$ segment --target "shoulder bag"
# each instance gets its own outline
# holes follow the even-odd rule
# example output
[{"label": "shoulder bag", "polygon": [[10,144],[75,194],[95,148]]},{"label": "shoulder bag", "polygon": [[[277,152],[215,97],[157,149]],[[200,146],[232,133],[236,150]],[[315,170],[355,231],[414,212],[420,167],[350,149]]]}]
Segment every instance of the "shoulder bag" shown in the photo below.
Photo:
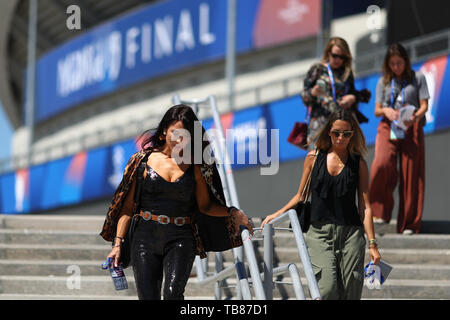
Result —
[{"label": "shoulder bag", "polygon": [[318,150],[316,149],[314,161],[306,183],[302,191],[301,199],[298,203],[294,208],[296,210],[300,225],[303,233],[306,233],[308,230],[310,225],[311,209],[311,203],[308,199],[310,194],[311,188],[311,178],[318,152]]}]

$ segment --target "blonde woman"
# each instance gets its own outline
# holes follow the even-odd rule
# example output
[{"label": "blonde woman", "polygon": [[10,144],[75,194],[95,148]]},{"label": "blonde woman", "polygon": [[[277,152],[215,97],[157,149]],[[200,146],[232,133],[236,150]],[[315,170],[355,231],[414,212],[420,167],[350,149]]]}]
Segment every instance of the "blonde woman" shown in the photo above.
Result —
[{"label": "blonde woman", "polygon": [[[316,143],[317,151],[310,151],[305,160],[303,172],[298,191],[286,205],[276,212],[266,217],[261,227],[286,211],[293,208],[301,200],[301,193],[312,169],[311,182],[311,224],[306,234],[305,239],[321,294],[323,299],[361,299],[364,276],[365,239],[364,230],[369,240],[369,255],[374,264],[378,264],[381,258],[376,242],[368,193],[369,187],[369,175],[367,163],[362,157],[366,151],[365,139],[359,126],[352,113],[346,110],[340,110],[330,115],[328,121],[318,134]],[[354,202],[358,195],[358,206]]]},{"label": "blonde woman", "polygon": [[301,97],[304,103],[308,108],[310,119],[308,129],[308,142],[311,146],[315,145],[313,139],[326,123],[331,113],[341,109],[347,109],[352,110],[359,122],[368,122],[367,118],[357,110],[357,102],[368,102],[371,93],[367,90],[357,91],[354,86],[354,76],[351,68],[352,64],[352,56],[348,45],[346,41],[339,37],[333,37],[329,41],[323,53],[322,60],[318,63],[314,64],[309,70],[304,80],[304,86],[301,93]]}]

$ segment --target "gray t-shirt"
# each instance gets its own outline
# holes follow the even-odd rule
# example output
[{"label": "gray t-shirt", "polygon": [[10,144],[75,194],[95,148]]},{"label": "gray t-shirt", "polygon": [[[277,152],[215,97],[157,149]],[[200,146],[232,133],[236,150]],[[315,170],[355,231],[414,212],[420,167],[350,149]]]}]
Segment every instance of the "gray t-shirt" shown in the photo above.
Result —
[{"label": "gray t-shirt", "polygon": [[[421,72],[414,72],[414,76],[413,81],[405,86],[405,94],[404,94],[407,105],[412,105],[419,109],[420,106],[420,100],[425,99],[429,99],[430,97],[425,77]],[[383,89],[383,77],[380,77],[377,84],[376,91],[376,98],[375,102],[380,103],[385,107],[391,107],[391,83],[387,84]],[[403,85],[402,81],[396,79],[394,82],[394,108],[398,109],[403,106],[402,103],[402,89]]]}]

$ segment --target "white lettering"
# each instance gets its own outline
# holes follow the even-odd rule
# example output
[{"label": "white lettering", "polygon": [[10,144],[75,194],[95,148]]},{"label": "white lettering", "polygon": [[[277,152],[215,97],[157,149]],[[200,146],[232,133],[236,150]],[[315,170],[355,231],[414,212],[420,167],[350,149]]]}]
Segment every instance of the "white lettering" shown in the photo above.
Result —
[{"label": "white lettering", "polygon": [[136,38],[139,34],[140,32],[138,28],[137,27],[133,27],[126,32],[126,67],[129,68],[134,68],[136,64],[136,53],[139,49],[139,47],[136,42]]},{"label": "white lettering", "polygon": [[178,19],[177,29],[174,30],[175,23],[173,15],[167,15],[150,22],[146,22],[139,26],[134,26],[127,30],[123,34],[119,31],[113,31],[105,36],[85,45],[77,50],[70,52],[56,62],[57,76],[57,92],[60,97],[66,97],[81,90],[87,86],[107,80],[112,81],[117,80],[120,74],[122,61],[122,47],[124,47],[124,63],[127,69],[136,68],[140,63],[145,64],[149,63],[155,59],[160,59],[171,56],[175,53],[181,53],[187,50],[194,50],[198,43],[203,46],[210,45],[216,41],[216,36],[210,30],[210,5],[204,1],[199,7],[198,35],[194,30],[195,22],[191,20],[193,16],[189,10],[185,9],[181,10]]},{"label": "white lettering", "polygon": [[191,17],[188,10],[182,10],[180,16],[178,29],[176,42],[175,49],[179,52],[184,51],[185,47],[192,50],[195,46],[195,42],[192,27]]},{"label": "white lettering", "polygon": [[141,43],[142,41],[141,48],[141,55],[142,61],[143,63],[147,63],[151,61],[151,31],[152,29],[150,24],[146,23],[142,25],[142,30]]},{"label": "white lettering", "polygon": [[202,3],[199,8],[199,14],[200,18],[199,25],[199,33],[200,43],[203,45],[208,45],[214,42],[215,42],[215,35],[209,32],[209,5],[206,3]]},{"label": "white lettering", "polygon": [[109,35],[108,46],[109,50],[107,52],[108,59],[109,79],[113,81],[117,79],[120,72],[122,51],[121,48],[121,39],[122,37],[120,32],[116,31]]},{"label": "white lettering", "polygon": [[167,16],[162,20],[156,18],[154,27],[155,31],[155,41],[154,50],[155,48],[154,56],[159,59],[165,55],[169,56],[172,55],[173,50],[172,46],[173,40],[173,19],[171,16]]}]

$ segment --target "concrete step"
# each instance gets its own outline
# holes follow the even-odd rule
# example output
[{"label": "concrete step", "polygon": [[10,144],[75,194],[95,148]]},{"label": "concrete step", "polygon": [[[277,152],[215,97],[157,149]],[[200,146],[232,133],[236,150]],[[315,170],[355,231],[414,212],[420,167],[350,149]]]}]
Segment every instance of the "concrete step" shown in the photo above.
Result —
[{"label": "concrete step", "polygon": [[[370,290],[364,285],[362,299],[450,299],[450,280],[390,280],[384,284],[380,290]],[[275,299],[286,298],[295,299],[295,294],[290,278],[284,278],[280,283],[276,283],[273,295]],[[190,279],[186,288],[186,295],[190,296],[195,293],[200,294],[203,292],[214,292],[214,287],[212,283],[201,287],[195,279]],[[309,289],[305,278],[301,278],[302,284],[306,298],[310,299]],[[234,292],[233,283],[230,278],[228,282],[231,287],[231,292]],[[252,288],[253,297],[254,292]]]},{"label": "concrete step", "polygon": [[27,260],[105,260],[111,249],[111,245],[91,245],[79,244],[75,245],[69,244],[60,245],[40,244],[0,244],[0,259]]},{"label": "concrete step", "polygon": [[[66,245],[24,244],[0,244],[0,259],[29,260],[105,260],[111,249],[108,244],[102,245]],[[385,249],[381,248],[380,251],[383,260],[390,264],[450,264],[450,249]],[[300,263],[300,260],[297,248],[292,248],[277,248],[274,254],[275,261],[287,263],[288,262]],[[230,250],[224,252],[224,258],[228,261],[233,261],[233,252]],[[257,257],[263,257],[263,252],[262,248],[258,248]],[[366,262],[368,259],[368,253],[366,250]]]},{"label": "concrete step", "polygon": [[[129,289],[120,291],[114,289],[112,281],[109,276],[81,276],[80,289],[74,288],[70,290],[70,280],[66,277],[46,277],[24,276],[10,277],[0,276],[0,293],[4,295],[37,295],[45,292],[45,295],[78,297],[95,296],[123,297],[136,298],[136,290],[135,283],[133,278],[127,278]],[[363,288],[363,299],[421,299],[425,298],[430,299],[450,299],[450,280],[390,280],[383,285],[382,290],[370,290],[365,287]],[[214,283],[203,285],[199,285],[196,278],[190,278],[186,287],[185,292],[185,297],[201,297],[210,296],[214,289]],[[274,298],[278,299],[295,297],[294,291],[289,278],[284,278],[282,282],[275,285]],[[229,293],[234,294],[235,279],[229,279],[227,282]],[[301,281],[303,285],[306,297],[309,298],[309,294],[306,279],[302,278]],[[226,292],[223,292],[223,298],[226,298]]]},{"label": "concrete step", "polygon": [[[386,249],[380,248],[380,253],[383,260],[390,264],[437,264],[439,265],[450,264],[450,249]],[[300,262],[300,260],[297,248],[287,247],[280,247],[275,250],[274,259],[280,263],[294,262],[295,263]],[[223,253],[226,261],[232,261],[232,254],[229,250]],[[365,262],[369,260],[368,250],[366,250]],[[256,257],[264,255],[260,248]]]},{"label": "concrete step", "polygon": [[42,215],[36,214],[14,215],[8,215],[0,214],[0,228],[6,229],[37,230],[59,230],[82,231],[90,231],[100,233],[105,219],[106,213],[103,215],[93,216],[57,215]]},{"label": "concrete step", "polygon": [[[450,248],[450,235],[442,234],[421,234],[415,235],[385,234],[377,237],[377,241],[380,248],[391,249],[409,249],[446,249]],[[295,239],[292,232],[277,232],[274,238],[274,244],[276,249],[280,247],[296,247]],[[263,243],[259,237],[258,245],[262,246]]]},{"label": "concrete step", "polygon": [[21,244],[81,244],[102,245],[109,244],[99,234],[99,232],[85,231],[52,230],[16,229],[0,229],[0,243]]},{"label": "concrete step", "polygon": [[[22,275],[35,276],[70,276],[73,272],[73,268],[79,268],[80,275],[85,276],[102,276],[109,273],[99,267],[104,262],[100,260],[95,261],[65,260],[0,260],[0,275],[7,276],[5,275],[18,276]],[[389,278],[392,279],[411,279],[434,280],[445,280],[450,279],[450,265],[418,264],[395,264]],[[125,269],[125,273],[127,277],[134,277],[132,267]],[[301,263],[296,263],[300,273],[304,275],[303,267]],[[215,264],[209,261],[209,271],[215,270]],[[194,264],[191,275],[196,277],[196,269]],[[225,268],[233,264],[231,262],[225,262],[224,265]],[[264,263],[260,262],[261,270]]]},{"label": "concrete step", "polygon": [[[53,295],[47,294],[0,294],[0,300],[138,300],[138,296],[132,296],[134,295],[129,296],[109,295],[110,296],[104,295],[59,295],[51,294]],[[201,297],[201,300],[212,299],[209,297]]]},{"label": "concrete step", "polygon": [[[450,234],[450,221],[446,221],[422,220],[421,230],[419,234]],[[384,223],[380,224],[376,223],[374,225],[375,232],[377,235],[390,234],[397,234],[396,226],[396,222],[397,221],[393,220],[386,224]]]}]

